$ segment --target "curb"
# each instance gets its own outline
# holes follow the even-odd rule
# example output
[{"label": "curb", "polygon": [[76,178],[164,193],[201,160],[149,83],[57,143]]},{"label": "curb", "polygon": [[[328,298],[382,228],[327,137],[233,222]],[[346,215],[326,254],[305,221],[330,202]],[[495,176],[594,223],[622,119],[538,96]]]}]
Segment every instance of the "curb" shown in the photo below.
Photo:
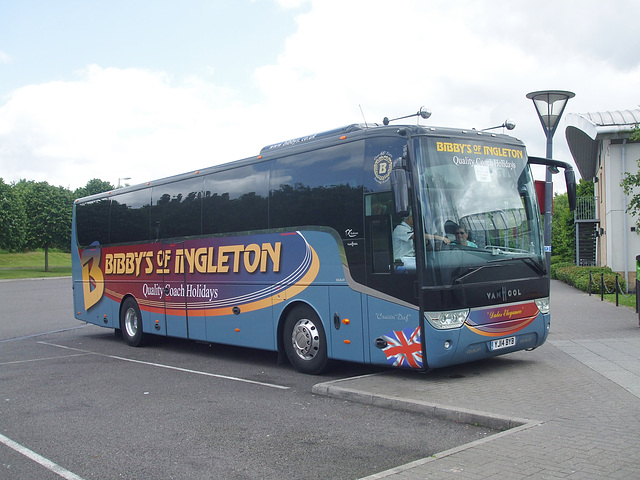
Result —
[{"label": "curb", "polygon": [[[461,423],[482,426],[502,431],[493,435],[464,444],[436,454],[365,477],[359,480],[379,480],[400,474],[404,474],[425,464],[450,456],[508,435],[542,425],[544,422],[536,420],[513,417],[505,417],[484,412],[429,403],[417,400],[408,400],[382,394],[374,394],[335,385],[343,381],[348,381],[358,377],[342,379],[317,384],[312,387],[312,393],[364,404],[380,407],[427,415]],[[365,375],[361,377],[373,376]]]},{"label": "curb", "polygon": [[481,426],[503,431],[509,430],[518,427],[524,427],[528,428],[542,424],[542,421],[513,417],[508,417],[467,409],[442,405],[416,400],[408,400],[384,394],[374,394],[336,385],[341,381],[352,380],[359,377],[321,383],[313,386],[312,393],[346,400],[369,405],[415,413],[423,414],[461,423]]}]

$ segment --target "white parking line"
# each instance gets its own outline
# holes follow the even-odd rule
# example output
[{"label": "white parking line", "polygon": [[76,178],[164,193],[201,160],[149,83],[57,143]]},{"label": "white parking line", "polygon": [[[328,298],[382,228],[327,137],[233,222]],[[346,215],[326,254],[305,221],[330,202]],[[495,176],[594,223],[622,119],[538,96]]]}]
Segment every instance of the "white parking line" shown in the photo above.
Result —
[{"label": "white parking line", "polygon": [[5,339],[0,340],[0,343],[20,341],[31,338],[58,333],[84,328],[90,324],[84,324],[82,325],[60,329],[46,332],[42,332],[28,335],[24,336]]},{"label": "white parking line", "polygon": [[288,390],[290,387],[236,377],[200,371],[156,363],[132,359],[118,356],[99,353],[71,347],[40,341],[39,344],[51,346],[79,352],[86,354],[91,354],[128,362],[141,364],[172,370],[206,376],[229,380],[245,383],[259,385],[277,389]]},{"label": "white parking line", "polygon": [[83,478],[64,468],[50,460],[38,454],[18,443],[1,434],[0,435],[0,442],[12,449],[60,476],[68,480],[84,480]]},{"label": "white parking line", "polygon": [[64,358],[70,358],[74,357],[90,355],[89,353],[79,353],[75,354],[61,356],[42,358],[37,358],[24,360],[20,360],[5,362],[0,362],[0,366],[34,362],[49,361]]}]

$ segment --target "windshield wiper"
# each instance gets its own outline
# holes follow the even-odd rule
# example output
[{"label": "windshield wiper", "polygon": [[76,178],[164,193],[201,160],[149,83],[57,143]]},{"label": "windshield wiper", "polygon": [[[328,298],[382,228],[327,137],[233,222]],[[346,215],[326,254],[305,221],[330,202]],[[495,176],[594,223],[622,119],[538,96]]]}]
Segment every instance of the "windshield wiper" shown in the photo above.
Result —
[{"label": "windshield wiper", "polygon": [[527,256],[528,257],[509,257],[492,260],[486,262],[492,264],[496,263],[509,262],[515,260],[519,260],[531,267],[537,274],[542,275],[546,272],[542,265]]},{"label": "windshield wiper", "polygon": [[529,257],[511,257],[502,258],[489,261],[486,264],[475,267],[469,267],[464,273],[457,276],[452,279],[452,284],[460,284],[465,282],[468,278],[489,267],[498,267],[497,263],[511,262],[517,260],[521,261],[526,264],[538,275],[543,275],[546,273],[543,266]]},{"label": "windshield wiper", "polygon": [[468,277],[485,268],[487,267],[483,265],[481,266],[476,267],[478,268],[470,268],[467,272],[452,279],[452,284],[461,284]]}]

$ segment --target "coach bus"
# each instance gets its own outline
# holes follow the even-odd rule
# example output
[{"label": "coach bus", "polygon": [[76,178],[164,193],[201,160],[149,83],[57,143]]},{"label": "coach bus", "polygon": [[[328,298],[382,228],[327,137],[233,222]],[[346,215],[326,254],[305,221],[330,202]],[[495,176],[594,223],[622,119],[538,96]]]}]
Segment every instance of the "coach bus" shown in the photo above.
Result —
[{"label": "coach bus", "polygon": [[[141,346],[150,334],[276,351],[298,371],[317,375],[337,360],[427,370],[542,346],[550,330],[549,285],[538,202],[525,145],[511,136],[478,131],[408,125],[404,126],[358,124],[266,146],[257,156],[76,200],[73,213],[72,240],[73,296],[76,319],[116,330],[130,346]],[[573,172],[566,163],[537,158],[533,162],[565,167],[569,192],[576,192]]]}]

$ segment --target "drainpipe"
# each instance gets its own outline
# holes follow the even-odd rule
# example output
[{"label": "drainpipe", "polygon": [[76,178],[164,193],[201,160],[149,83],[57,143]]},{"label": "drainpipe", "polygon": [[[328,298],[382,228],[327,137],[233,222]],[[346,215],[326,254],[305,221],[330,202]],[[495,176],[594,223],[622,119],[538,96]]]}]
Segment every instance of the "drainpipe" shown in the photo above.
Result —
[{"label": "drainpipe", "polygon": [[[625,277],[626,293],[629,294],[629,279],[628,256],[628,236],[629,232],[628,228],[627,201],[626,196],[623,192],[623,228],[624,234],[623,238],[624,246],[624,267]],[[626,145],[627,139],[623,139],[621,157],[621,164],[622,172],[627,172],[626,165]]]}]

